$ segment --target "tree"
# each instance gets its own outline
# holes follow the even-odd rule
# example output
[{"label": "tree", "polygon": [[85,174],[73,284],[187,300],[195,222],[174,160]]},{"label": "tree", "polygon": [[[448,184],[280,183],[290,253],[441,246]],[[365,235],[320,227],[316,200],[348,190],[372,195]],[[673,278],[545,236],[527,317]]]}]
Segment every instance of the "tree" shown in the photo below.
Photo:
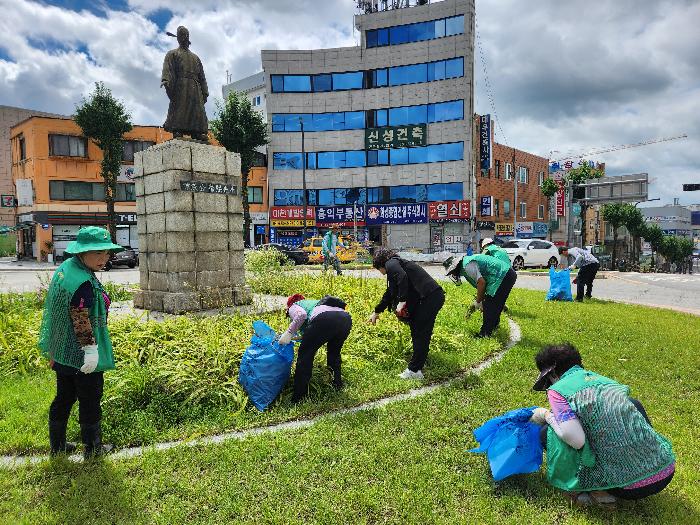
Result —
[{"label": "tree", "polygon": [[655,252],[659,252],[659,250],[663,241],[663,232],[657,224],[651,224],[646,227],[643,237],[650,244],[652,251],[652,265],[656,265],[655,264],[654,256]]},{"label": "tree", "polygon": [[618,236],[618,228],[623,225],[624,225],[626,216],[625,211],[625,205],[621,203],[613,203],[609,204],[605,204],[602,209],[603,215],[603,219],[612,226],[613,232],[613,249],[611,266],[614,270],[616,267],[617,244]]},{"label": "tree", "polygon": [[581,227],[582,245],[586,246],[586,213],[589,206],[585,200],[585,192],[583,188],[577,188],[577,186],[583,184],[587,180],[601,178],[605,172],[601,169],[592,167],[588,161],[582,159],[579,162],[579,167],[569,170],[566,176],[566,182],[572,184],[573,198],[580,201],[581,210],[580,214],[581,222]]},{"label": "tree", "polygon": [[[546,178],[543,182],[541,189],[542,193],[547,199],[547,208],[551,211],[551,198],[557,193],[559,189],[559,185],[551,178]],[[550,241],[552,234],[551,226],[549,230],[550,234]],[[550,216],[550,224],[552,220]]]},{"label": "tree", "polygon": [[645,232],[646,224],[643,214],[637,207],[632,204],[626,203],[624,206],[624,216],[625,214],[624,224],[632,238],[632,249],[631,251],[632,259],[638,262],[638,257],[637,248],[638,240],[642,237]]},{"label": "tree", "polygon": [[108,226],[113,242],[116,242],[116,218],[114,208],[114,204],[117,187],[117,180],[123,155],[123,135],[133,129],[130,115],[120,101],[114,98],[110,90],[101,82],[97,82],[94,90],[87,99],[83,98],[81,105],[77,106],[73,119],[82,130],[83,134],[94,142],[102,151],[101,174],[104,184],[105,201],[107,208]]},{"label": "tree", "polygon": [[261,114],[253,109],[251,102],[245,94],[231,91],[223,104],[217,101],[216,108],[216,117],[210,124],[213,135],[220,144],[229,151],[238,153],[241,158],[241,179],[244,220],[243,232],[246,246],[249,245],[250,214],[248,196],[248,176],[256,155],[256,148],[268,144],[267,126]]}]

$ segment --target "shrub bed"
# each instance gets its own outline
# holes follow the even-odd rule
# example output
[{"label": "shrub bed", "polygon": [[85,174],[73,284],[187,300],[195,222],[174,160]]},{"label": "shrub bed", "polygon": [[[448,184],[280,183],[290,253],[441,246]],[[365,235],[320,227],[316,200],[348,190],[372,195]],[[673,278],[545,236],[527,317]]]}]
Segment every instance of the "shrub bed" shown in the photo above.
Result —
[{"label": "shrub bed", "polygon": [[[281,311],[261,315],[221,315],[205,318],[177,317],[160,322],[148,321],[132,316],[113,316],[109,323],[118,368],[105,374],[104,415],[104,434],[117,445],[137,444],[193,436],[225,429],[242,428],[315,414],[400,392],[414,386],[395,377],[405,366],[411,347],[409,330],[388,313],[374,327],[365,322],[384,290],[385,280],[349,277],[315,276],[291,272],[267,251],[260,258],[253,263],[247,260],[250,283],[258,293],[286,295],[296,292],[319,298],[329,293],[344,298],[353,317],[353,330],[343,349],[343,373],[347,387],[339,394],[331,389],[323,351],[319,352],[312,380],[310,401],[295,406],[290,403],[291,392],[288,386],[274,405],[262,414],[252,408],[237,380],[240,359],[250,340],[253,320],[262,318],[278,331],[285,329],[288,321]],[[53,392],[52,378],[36,347],[42,300],[41,294],[9,294],[0,297],[0,327],[5,327],[0,338],[0,386],[7,394],[0,404],[0,412],[8,415],[0,425],[0,452],[46,450],[45,417]],[[476,314],[466,323],[463,315],[471,290],[449,286],[446,305],[439,316],[432,342],[427,371],[428,380],[433,381],[449,377],[498,349],[507,337],[507,329],[503,326],[495,339],[473,340],[482,320]],[[78,434],[77,423],[72,419],[69,433],[75,439]],[[15,427],[23,418],[31,420],[21,431]],[[114,289],[115,295],[128,292]]]}]

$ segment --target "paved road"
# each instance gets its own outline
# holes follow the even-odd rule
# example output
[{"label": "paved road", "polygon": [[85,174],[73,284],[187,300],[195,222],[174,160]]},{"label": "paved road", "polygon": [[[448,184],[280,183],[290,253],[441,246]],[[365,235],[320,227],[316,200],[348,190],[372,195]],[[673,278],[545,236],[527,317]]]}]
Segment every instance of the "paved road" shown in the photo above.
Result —
[{"label": "paved road", "polygon": [[[695,314],[700,316],[700,275],[655,274],[630,273],[608,273],[606,279],[596,279],[593,292],[594,297],[623,302],[668,308]],[[0,291],[35,291],[41,284],[42,279],[48,281],[53,271],[42,270],[37,272],[29,271],[0,271]],[[110,281],[123,284],[138,283],[139,279],[138,269],[114,269],[109,272],[99,272],[98,277],[102,282]],[[549,279],[545,276],[534,276],[521,273],[518,277],[516,287],[546,291],[549,286]],[[444,279],[442,266],[427,266],[428,272],[437,278]],[[380,277],[377,271],[354,271],[349,273],[364,274],[368,276]]]}]

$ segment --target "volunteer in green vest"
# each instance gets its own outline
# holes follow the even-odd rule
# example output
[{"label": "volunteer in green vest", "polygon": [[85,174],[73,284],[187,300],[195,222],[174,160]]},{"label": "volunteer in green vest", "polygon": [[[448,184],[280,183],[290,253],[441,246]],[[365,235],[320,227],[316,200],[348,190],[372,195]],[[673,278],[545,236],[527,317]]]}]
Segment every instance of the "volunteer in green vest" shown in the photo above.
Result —
[{"label": "volunteer in green vest", "polygon": [[614,503],[616,498],[632,500],[640,499],[659,492],[669,484],[675,472],[675,459],[670,442],[654,430],[645,411],[640,402],[629,397],[629,387],[584,368],[579,351],[570,344],[546,346],[536,355],[535,361],[540,374],[532,389],[540,391],[546,390],[551,410],[536,408],[531,420],[543,426],[543,439],[547,452],[547,479],[556,487],[569,492],[578,503],[585,504],[593,502],[605,504]]},{"label": "volunteer in green vest", "polygon": [[488,255],[497,258],[510,265],[511,263],[510,259],[506,251],[496,244],[494,243],[493,239],[489,238],[484,238],[481,242],[481,250],[482,254]]},{"label": "volunteer in green vest", "polygon": [[338,275],[342,274],[340,263],[337,253],[338,248],[340,247],[344,249],[347,248],[339,241],[340,229],[337,225],[334,225],[325,235],[322,241],[323,269],[324,273],[327,270],[329,265],[332,265]]},{"label": "volunteer in green vest", "polygon": [[279,337],[279,343],[283,345],[288,344],[297,332],[301,332],[302,337],[298,351],[294,379],[294,385],[292,402],[298,402],[308,395],[308,386],[311,378],[314,358],[317,352],[323,345],[327,343],[327,365],[333,376],[332,385],[337,390],[342,389],[343,385],[341,374],[341,349],[350,332],[352,324],[351,316],[345,309],[345,303],[337,298],[328,296],[320,300],[305,299],[302,294],[294,294],[287,299],[287,314],[292,320],[287,330]]},{"label": "volunteer in green vest", "polygon": [[54,274],[46,298],[38,344],[43,356],[49,359],[51,368],[56,372],[57,392],[49,411],[49,436],[52,455],[75,451],[75,444],[65,442],[67,422],[72,407],[77,400],[79,404],[79,418],[85,458],[102,455],[111,447],[103,446],[101,440],[101,400],[103,389],[103,371],[115,368],[111,342],[107,326],[107,316],[110,300],[94,273],[105,266],[111,253],[123,250],[121,246],[112,243],[110,235],[106,229],[97,227],[85,227],[80,230],[76,240],[67,246],[66,253],[73,255],[60,265]]},{"label": "volunteer in green vest", "polygon": [[489,337],[496,330],[500,322],[500,316],[505,306],[506,301],[517,279],[517,275],[509,263],[488,255],[478,254],[478,255],[459,257],[450,257],[443,264],[447,274],[457,285],[461,285],[461,277],[465,278],[477,291],[475,300],[468,310],[467,315],[476,310],[483,310],[483,321],[481,329],[477,337]]}]

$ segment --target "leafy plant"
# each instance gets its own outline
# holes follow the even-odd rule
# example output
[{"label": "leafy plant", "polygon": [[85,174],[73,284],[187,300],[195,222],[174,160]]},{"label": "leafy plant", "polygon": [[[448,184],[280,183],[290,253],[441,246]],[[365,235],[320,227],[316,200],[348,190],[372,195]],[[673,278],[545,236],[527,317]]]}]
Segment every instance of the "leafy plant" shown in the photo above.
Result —
[{"label": "leafy plant", "polygon": [[82,130],[85,136],[90,139],[102,150],[103,156],[101,163],[101,176],[104,182],[105,201],[107,206],[108,226],[113,242],[116,242],[116,217],[114,207],[117,185],[117,181],[123,153],[123,135],[133,129],[130,115],[121,102],[114,98],[110,90],[101,82],[97,82],[94,90],[87,99],[83,99],[82,104],[77,107],[73,117],[76,123]]},{"label": "leafy plant", "polygon": [[261,114],[253,109],[251,102],[245,94],[231,91],[223,104],[216,102],[216,118],[210,122],[210,127],[214,136],[219,143],[229,151],[239,153],[241,160],[241,179],[244,220],[243,230],[246,247],[249,243],[250,215],[248,193],[248,177],[257,153],[255,149],[268,144],[267,126]]},{"label": "leafy plant", "polygon": [[656,265],[655,264],[654,256],[657,251],[658,253],[663,241],[663,233],[660,227],[656,224],[650,224],[646,226],[643,237],[650,245],[652,250],[652,265]]}]

